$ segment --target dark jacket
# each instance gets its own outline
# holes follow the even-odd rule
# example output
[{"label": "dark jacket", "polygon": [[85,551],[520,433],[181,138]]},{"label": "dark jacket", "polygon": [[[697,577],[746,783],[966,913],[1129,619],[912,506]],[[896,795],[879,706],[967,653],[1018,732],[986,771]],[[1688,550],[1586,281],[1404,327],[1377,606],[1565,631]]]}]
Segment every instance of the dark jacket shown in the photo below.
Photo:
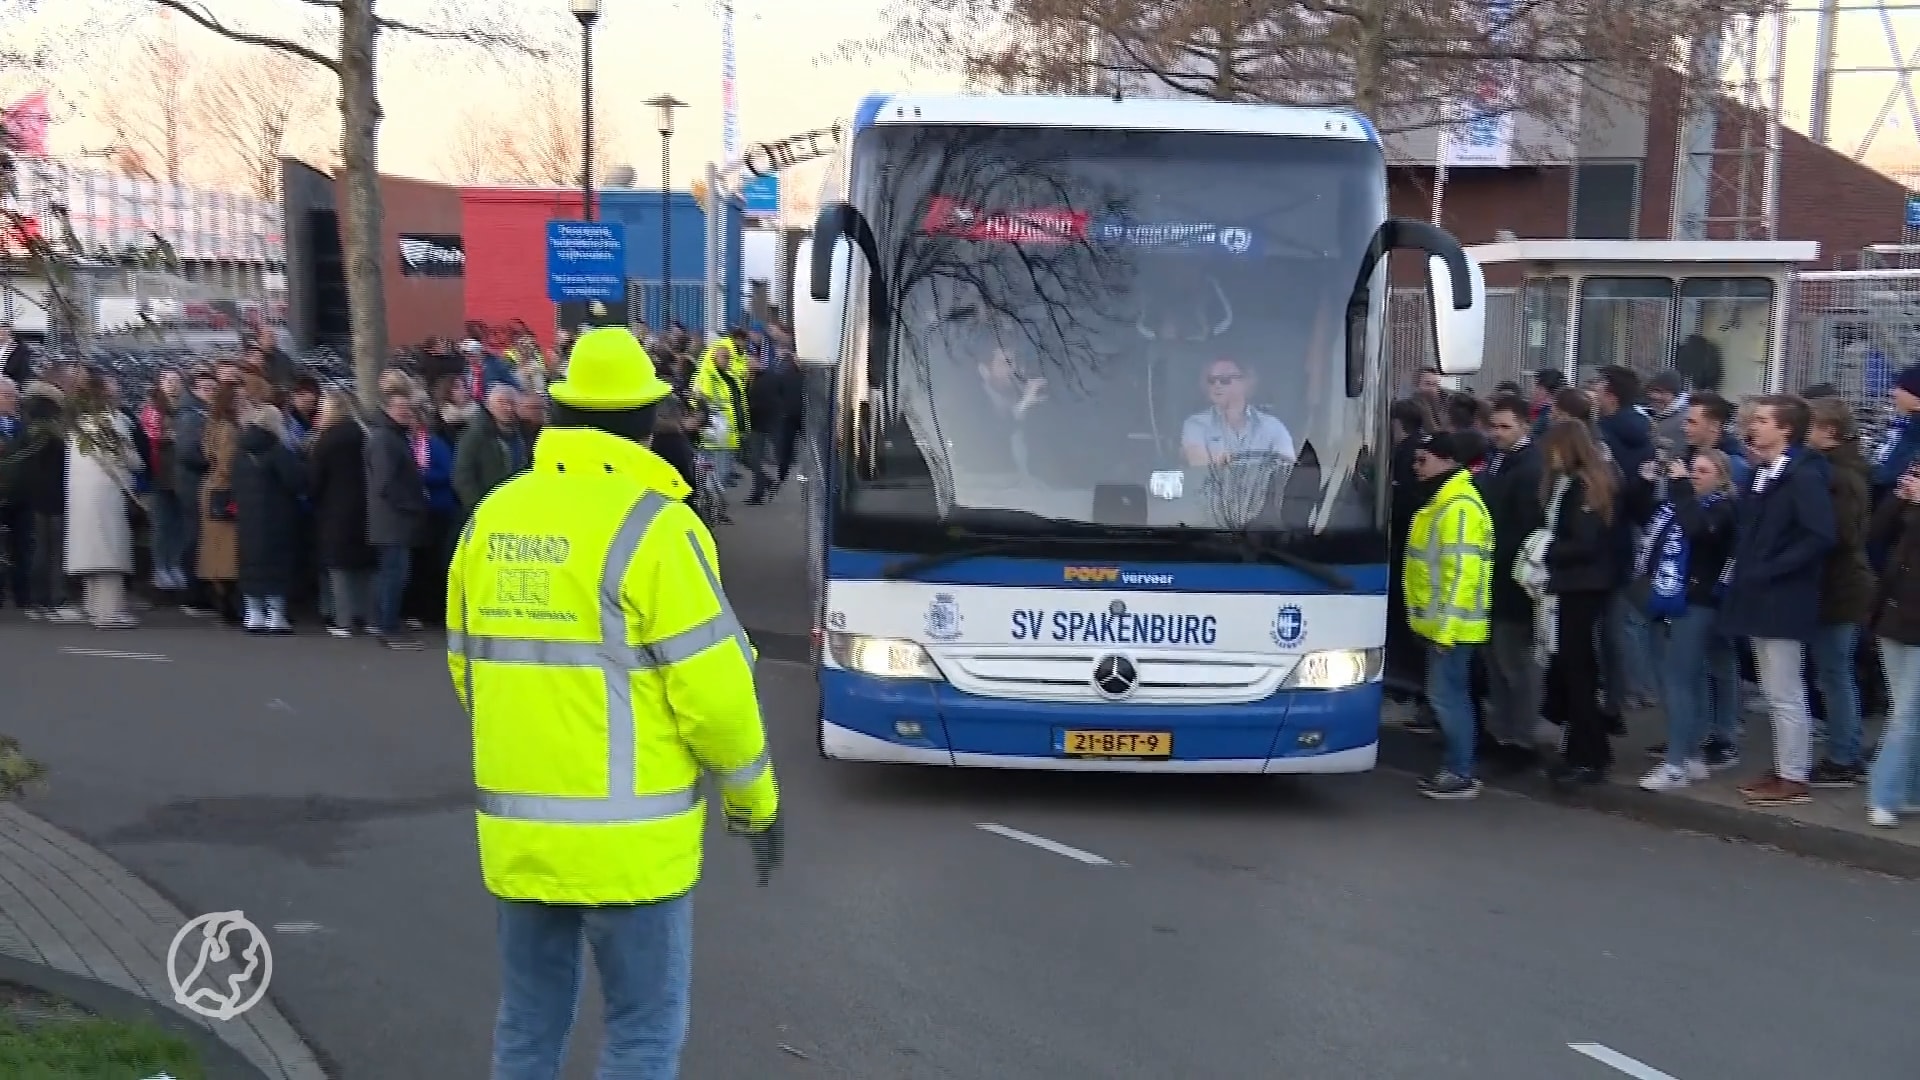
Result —
[{"label": "dark jacket", "polygon": [[453,487],[454,448],[438,434],[430,434],[428,441],[428,465],[422,474],[428,512],[432,514],[451,517],[459,513],[460,505]]},{"label": "dark jacket", "polygon": [[470,510],[500,483],[528,467],[530,460],[525,440],[516,423],[503,428],[491,414],[483,411],[468,424],[456,449],[452,484],[462,506]]},{"label": "dark jacket", "polygon": [[1492,577],[1492,616],[1497,619],[1531,619],[1532,603],[1512,577],[1512,570],[1525,538],[1543,523],[1543,510],[1539,494],[1543,462],[1539,446],[1531,441],[1512,451],[1494,454],[1476,481],[1486,502],[1494,533],[1494,561]]},{"label": "dark jacket", "polygon": [[413,452],[410,432],[383,415],[372,427],[366,444],[367,510],[367,541],[374,546],[412,546],[422,534],[428,505],[424,479]]},{"label": "dark jacket", "polygon": [[[1575,592],[1605,592],[1614,589],[1619,572],[1615,529],[1587,504],[1584,482],[1576,475],[1564,495],[1546,560],[1549,573],[1548,592],[1557,595]],[[1617,500],[1613,510],[1615,521],[1622,515]]]},{"label": "dark jacket", "polygon": [[1687,602],[1690,606],[1714,608],[1720,603],[1720,578],[1734,547],[1736,520],[1735,498],[1722,498],[1706,506],[1697,497],[1690,479],[1668,480],[1666,491],[1675,509],[1676,520],[1688,541],[1687,584]]},{"label": "dark jacket", "polygon": [[1920,645],[1920,506],[1891,497],[1881,503],[1871,522],[1871,537],[1874,544],[1892,546],[1886,568],[1879,578],[1874,633],[1905,645]]},{"label": "dark jacket", "polygon": [[366,433],[360,423],[350,419],[333,424],[318,437],[311,452],[309,466],[309,490],[314,510],[318,557],[322,569],[369,570],[375,566],[375,555],[367,540],[367,511],[365,453]]},{"label": "dark jacket", "polygon": [[66,512],[67,490],[67,450],[62,403],[51,398],[35,395],[22,397],[21,416],[26,425],[24,441],[15,453],[25,455],[18,463],[13,482],[15,503],[38,515],[61,515]]},{"label": "dark jacket", "polygon": [[1903,473],[1920,458],[1920,421],[1912,417],[1900,418],[1884,433],[1876,451],[1872,474],[1873,493],[1877,499],[1891,492]]},{"label": "dark jacket", "polygon": [[300,500],[305,490],[306,476],[299,460],[276,433],[257,426],[243,428],[234,461],[232,482],[237,515],[239,561],[238,588],[243,595],[262,597],[287,597],[300,570]]},{"label": "dark jacket", "polygon": [[1598,418],[1596,425],[1601,438],[1622,475],[1630,483],[1638,481],[1641,465],[1653,457],[1652,428],[1649,418],[1636,408],[1622,407],[1611,415]]},{"label": "dark jacket", "polygon": [[1820,625],[1867,625],[1873,617],[1875,584],[1866,549],[1871,513],[1869,468],[1855,446],[1844,445],[1824,454],[1830,470],[1829,484],[1837,541],[1825,559],[1820,588]]},{"label": "dark jacket", "polygon": [[207,419],[207,406],[197,399],[187,398],[173,418],[174,442],[174,490],[190,502],[196,499],[209,466],[203,448]]},{"label": "dark jacket", "polygon": [[1797,449],[1786,470],[1757,495],[1748,484],[1736,501],[1735,573],[1721,603],[1719,627],[1728,636],[1810,641],[1820,625],[1820,585],[1825,558],[1838,538],[1829,489],[1829,465],[1821,455]]}]

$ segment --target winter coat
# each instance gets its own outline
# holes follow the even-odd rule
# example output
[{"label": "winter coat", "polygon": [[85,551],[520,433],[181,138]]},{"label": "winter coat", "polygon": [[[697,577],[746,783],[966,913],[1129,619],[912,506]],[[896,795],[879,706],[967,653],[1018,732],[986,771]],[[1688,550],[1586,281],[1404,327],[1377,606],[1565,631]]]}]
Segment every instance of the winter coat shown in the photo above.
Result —
[{"label": "winter coat", "polygon": [[134,569],[133,533],[129,513],[130,489],[142,466],[133,444],[132,424],[118,411],[81,417],[76,424],[97,424],[117,437],[118,451],[81,452],[80,435],[69,435],[66,444],[68,484],[65,554],[67,573],[78,575],[104,573],[130,574]]},{"label": "winter coat", "polygon": [[66,513],[67,493],[66,449],[62,405],[58,399],[33,394],[22,398],[22,419],[27,426],[21,442],[12,453],[22,458],[11,466],[11,500],[36,515],[60,515]]},{"label": "winter coat", "polygon": [[239,575],[238,531],[236,522],[215,520],[211,516],[212,497],[215,492],[232,491],[233,470],[240,434],[238,426],[232,421],[209,421],[205,426],[200,457],[207,467],[199,501],[201,522],[198,544],[197,575],[204,582],[233,583]]},{"label": "winter coat", "polygon": [[320,434],[309,456],[308,489],[314,510],[318,559],[322,568],[332,570],[370,570],[376,565],[375,555],[367,540],[367,510],[365,454],[366,432],[359,422],[349,419],[335,423]]},{"label": "winter coat", "polygon": [[1890,545],[1891,549],[1886,568],[1878,580],[1874,633],[1905,645],[1920,645],[1920,505],[1889,497],[1878,507],[1871,523],[1871,539],[1877,545]]},{"label": "winter coat", "polygon": [[[1575,475],[1564,494],[1546,560],[1549,577],[1547,592],[1556,595],[1579,592],[1607,592],[1614,588],[1618,576],[1616,530],[1586,503],[1584,480]],[[1617,522],[1623,514],[1616,498],[1614,517]]]},{"label": "winter coat", "polygon": [[299,459],[276,432],[257,426],[247,426],[240,434],[232,468],[232,488],[238,511],[238,588],[244,596],[284,598],[290,592],[301,566],[301,500],[307,481]]},{"label": "winter coat", "polygon": [[1872,475],[1872,485],[1876,499],[1890,492],[1907,469],[1920,459],[1920,416],[1910,417],[1896,432],[1890,431],[1883,435],[1881,445],[1877,446]]},{"label": "winter coat", "polygon": [[483,411],[469,424],[456,449],[452,485],[461,505],[470,510],[499,484],[528,467],[530,461],[527,445],[516,425],[504,429],[492,415]]},{"label": "winter coat", "polygon": [[428,464],[422,475],[429,514],[450,516],[458,513],[460,505],[453,488],[454,453],[450,444],[436,433],[428,436]]},{"label": "winter coat", "polygon": [[173,481],[174,490],[185,500],[199,491],[209,466],[204,453],[204,442],[207,420],[207,406],[197,399],[187,398],[173,418],[175,471]]},{"label": "winter coat", "polygon": [[1825,558],[1838,539],[1834,511],[1829,492],[1829,466],[1823,456],[1799,448],[1783,472],[1756,495],[1750,483],[1738,496],[1736,507],[1735,571],[1721,603],[1719,625],[1725,636],[1810,641],[1820,625],[1820,585]]},{"label": "winter coat", "polygon": [[1539,493],[1544,459],[1537,444],[1531,441],[1514,450],[1496,454],[1498,465],[1492,457],[1477,481],[1489,511],[1494,533],[1494,564],[1492,580],[1492,618],[1503,620],[1531,619],[1533,605],[1511,574],[1525,538],[1544,523],[1544,513]]},{"label": "winter coat", "polygon": [[1683,394],[1675,400],[1673,404],[1666,412],[1649,415],[1652,437],[1657,444],[1663,440],[1668,449],[1676,454],[1686,445],[1685,424],[1689,409],[1689,397]]},{"label": "winter coat", "polygon": [[1600,437],[1621,474],[1629,483],[1638,481],[1640,466],[1653,457],[1652,425],[1647,415],[1636,408],[1622,407],[1610,415],[1598,418],[1596,425]]},{"label": "winter coat", "polygon": [[1854,446],[1844,445],[1825,453],[1830,471],[1829,485],[1836,531],[1836,543],[1825,559],[1820,588],[1820,625],[1867,625],[1873,618],[1875,583],[1866,548],[1871,515],[1870,477],[1868,465]]},{"label": "winter coat", "polygon": [[1719,499],[1711,505],[1704,505],[1697,497],[1690,479],[1668,480],[1667,494],[1675,509],[1675,519],[1685,535],[1688,543],[1687,580],[1687,602],[1689,606],[1715,608],[1720,604],[1721,576],[1734,547],[1736,520],[1735,500],[1731,497]]},{"label": "winter coat", "polygon": [[0,374],[14,381],[17,387],[23,390],[35,379],[36,357],[34,351],[23,342],[15,339],[5,348],[4,356],[0,358]]},{"label": "winter coat", "polygon": [[413,453],[410,432],[383,416],[371,427],[366,444],[365,463],[367,494],[367,541],[374,546],[412,546],[421,535],[428,506],[424,480]]}]

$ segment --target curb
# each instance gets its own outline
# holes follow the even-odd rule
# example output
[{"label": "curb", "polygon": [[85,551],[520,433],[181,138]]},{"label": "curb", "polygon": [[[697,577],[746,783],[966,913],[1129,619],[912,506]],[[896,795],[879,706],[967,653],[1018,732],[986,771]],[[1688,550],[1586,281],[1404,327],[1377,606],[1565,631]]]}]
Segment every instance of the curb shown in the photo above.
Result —
[{"label": "curb", "polygon": [[[1540,773],[1531,770],[1517,774],[1481,776],[1484,785],[1537,800],[1613,814],[1648,824],[1775,848],[1784,852],[1905,879],[1920,879],[1920,846],[1803,822],[1758,810],[1726,806],[1683,796],[1649,794],[1617,782],[1565,792],[1551,786]],[[1432,768],[1439,761],[1436,749],[1422,737],[1393,724],[1382,724],[1379,763],[1384,768],[1413,773]]]},{"label": "curb", "polygon": [[269,1080],[269,1076],[216,1034],[162,1004],[106,984],[10,956],[0,955],[0,982],[12,983],[69,1000],[100,1017],[125,1023],[150,1023],[189,1043],[202,1060],[208,1080]]}]

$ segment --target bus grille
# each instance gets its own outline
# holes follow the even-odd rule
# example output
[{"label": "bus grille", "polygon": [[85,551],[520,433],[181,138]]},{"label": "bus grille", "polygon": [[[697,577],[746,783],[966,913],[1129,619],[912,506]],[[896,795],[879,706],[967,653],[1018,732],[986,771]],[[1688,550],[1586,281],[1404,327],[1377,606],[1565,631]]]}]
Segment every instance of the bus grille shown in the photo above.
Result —
[{"label": "bus grille", "polygon": [[[1019,648],[935,648],[929,650],[949,681],[959,690],[982,697],[1059,702],[1106,702],[1091,683],[1095,663],[1110,651],[1045,652]],[[1260,701],[1274,694],[1299,658],[1292,656],[1127,652],[1141,674],[1137,691],[1125,700],[1130,704],[1234,704]]]}]

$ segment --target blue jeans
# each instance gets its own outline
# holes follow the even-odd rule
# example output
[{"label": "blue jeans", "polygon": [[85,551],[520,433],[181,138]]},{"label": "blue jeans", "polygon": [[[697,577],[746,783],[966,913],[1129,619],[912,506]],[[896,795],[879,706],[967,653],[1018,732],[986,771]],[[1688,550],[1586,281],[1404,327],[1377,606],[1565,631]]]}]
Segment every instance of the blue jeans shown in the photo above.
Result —
[{"label": "blue jeans", "polygon": [[1920,804],[1920,647],[1898,643],[1882,637],[1879,642],[1888,685],[1890,712],[1869,777],[1868,802],[1870,807],[1897,813]]},{"label": "blue jeans", "polygon": [[1717,612],[1712,608],[1690,605],[1682,616],[1654,627],[1657,644],[1661,645],[1661,693],[1667,721],[1667,763],[1679,769],[1690,759],[1697,759],[1714,723],[1714,707],[1717,702],[1710,665],[1716,635],[1714,629]]},{"label": "blue jeans", "polygon": [[1708,656],[1708,668],[1712,699],[1711,717],[1708,737],[1710,741],[1738,748],[1743,730],[1742,714],[1743,696],[1739,644],[1735,639],[1716,633],[1711,640]]},{"label": "blue jeans", "polygon": [[1607,703],[1616,712],[1625,709],[1627,698],[1650,698],[1654,696],[1655,669],[1649,642],[1651,629],[1646,615],[1631,598],[1631,590],[1622,589],[1613,593],[1608,606],[1603,634],[1607,664],[1605,674]]},{"label": "blue jeans", "polygon": [[1861,707],[1855,671],[1855,659],[1860,630],[1855,624],[1821,626],[1808,646],[1817,685],[1826,713],[1825,759],[1841,766],[1858,766],[1861,762]]},{"label": "blue jeans", "polygon": [[1444,650],[1429,642],[1427,652],[1426,677],[1426,694],[1443,733],[1445,745],[1443,767],[1448,771],[1467,778],[1473,777],[1476,733],[1475,716],[1470,687],[1471,661],[1477,646],[1472,644],[1456,644]]},{"label": "blue jeans", "polygon": [[[154,569],[158,572],[184,572],[190,537],[186,521],[188,510],[177,492],[170,490],[152,492],[150,500],[153,531],[152,541]],[[197,515],[197,504],[192,511]]]},{"label": "blue jeans", "polygon": [[657,903],[595,907],[500,901],[499,937],[502,965],[502,999],[495,1026],[492,1080],[558,1080],[582,987],[585,945],[591,945],[603,992],[606,1036],[596,1075],[599,1080],[678,1080],[680,1056],[689,1025],[692,969],[692,915],[690,894]]},{"label": "blue jeans", "polygon": [[376,545],[378,564],[375,573],[375,631],[381,634],[397,634],[402,627],[401,614],[410,568],[411,550],[407,545]]}]

